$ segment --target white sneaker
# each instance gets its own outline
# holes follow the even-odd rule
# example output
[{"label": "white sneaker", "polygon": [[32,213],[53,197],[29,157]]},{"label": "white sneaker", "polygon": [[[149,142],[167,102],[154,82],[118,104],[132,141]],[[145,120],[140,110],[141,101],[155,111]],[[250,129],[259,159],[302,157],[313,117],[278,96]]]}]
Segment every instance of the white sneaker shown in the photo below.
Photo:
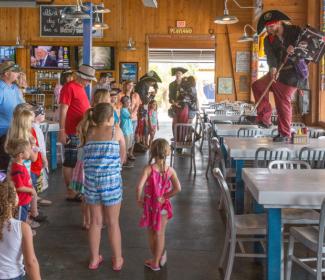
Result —
[{"label": "white sneaker", "polygon": [[161,257],[160,262],[160,266],[163,267],[167,262],[167,252],[166,249]]}]

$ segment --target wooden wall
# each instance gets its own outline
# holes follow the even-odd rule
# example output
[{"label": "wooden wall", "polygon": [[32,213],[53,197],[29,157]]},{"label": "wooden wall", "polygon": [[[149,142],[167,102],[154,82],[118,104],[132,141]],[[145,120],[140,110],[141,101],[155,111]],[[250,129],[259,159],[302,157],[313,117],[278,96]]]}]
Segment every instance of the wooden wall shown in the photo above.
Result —
[{"label": "wooden wall", "polygon": [[[228,47],[225,27],[213,23],[215,16],[223,14],[223,0],[206,0],[202,1],[194,0],[158,0],[159,5],[158,9],[146,8],[143,5],[141,0],[110,0],[100,1],[94,1],[94,3],[104,2],[106,7],[111,8],[111,13],[105,16],[105,22],[110,25],[110,29],[104,31],[104,37],[101,39],[94,39],[94,45],[98,44],[103,45],[109,44],[117,47],[116,62],[116,72],[115,74],[118,78],[118,66],[120,61],[138,61],[140,75],[144,74],[147,70],[146,41],[146,35],[151,34],[168,34],[168,27],[175,26],[176,20],[186,20],[187,26],[193,27],[193,35],[209,35],[208,30],[213,28],[215,35],[215,39],[217,48],[216,55],[216,81],[218,76],[223,77],[231,77],[230,59]],[[26,8],[20,9],[12,8],[8,9],[0,8],[0,24],[1,28],[0,37],[0,45],[9,44],[14,44],[18,34],[24,42],[26,46],[37,44],[56,44],[73,45],[82,44],[81,39],[72,38],[41,38],[39,35],[39,8]],[[240,22],[234,25],[229,26],[229,30],[231,46],[231,53],[235,64],[235,54],[237,50],[250,50],[250,44],[237,43],[236,41],[242,34],[244,24],[251,22],[252,16],[252,10],[242,9],[237,8],[231,0],[229,6],[230,13],[239,17]],[[28,48],[19,50],[18,57],[18,61],[27,71],[28,76],[30,75],[29,64],[29,57]],[[137,50],[132,52],[123,50],[130,36],[136,42]],[[56,0],[53,4],[74,4],[76,1],[68,0]],[[240,0],[241,5],[251,5],[254,0]],[[240,99],[249,99],[249,93],[238,94]],[[233,99],[235,96],[221,95],[217,99]],[[236,78],[238,81],[238,74]]]}]

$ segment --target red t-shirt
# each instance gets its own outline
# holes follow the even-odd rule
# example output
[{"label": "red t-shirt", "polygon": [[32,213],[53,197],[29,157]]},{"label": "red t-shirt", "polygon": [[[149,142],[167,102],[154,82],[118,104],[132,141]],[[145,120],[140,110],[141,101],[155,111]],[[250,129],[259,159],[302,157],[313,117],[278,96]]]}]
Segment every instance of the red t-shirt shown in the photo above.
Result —
[{"label": "red t-shirt", "polygon": [[89,109],[90,105],[89,101],[84,88],[82,85],[74,81],[72,81],[65,84],[61,90],[60,97],[60,104],[68,105],[68,109],[66,117],[65,126],[65,133],[75,135],[77,126],[81,120],[85,112]]},{"label": "red t-shirt", "polygon": [[[37,160],[36,161],[31,163],[31,172],[37,175],[38,176],[40,176],[43,166],[42,156],[41,152],[38,152]],[[32,129],[32,134],[36,141],[36,146],[39,147],[39,145],[35,129],[33,127]]]},{"label": "red t-shirt", "polygon": [[[12,162],[10,175],[16,189],[18,189],[21,187],[33,188],[31,181],[31,179],[27,169],[24,165],[19,164],[15,162]],[[32,195],[29,193],[21,192],[17,192],[17,193],[19,200],[18,206],[22,206],[26,205],[30,203],[32,199]]]}]

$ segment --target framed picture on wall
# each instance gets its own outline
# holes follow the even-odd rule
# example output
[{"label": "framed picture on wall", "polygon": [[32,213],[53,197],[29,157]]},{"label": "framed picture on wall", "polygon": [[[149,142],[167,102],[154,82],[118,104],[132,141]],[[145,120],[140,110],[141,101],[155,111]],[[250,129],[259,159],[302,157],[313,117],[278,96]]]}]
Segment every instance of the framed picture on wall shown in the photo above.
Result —
[{"label": "framed picture on wall", "polygon": [[218,94],[232,94],[233,92],[233,79],[231,78],[225,77],[219,77],[218,80]]},{"label": "framed picture on wall", "polygon": [[130,80],[136,83],[138,80],[138,62],[120,62],[119,67],[119,82],[121,83],[127,80]]}]

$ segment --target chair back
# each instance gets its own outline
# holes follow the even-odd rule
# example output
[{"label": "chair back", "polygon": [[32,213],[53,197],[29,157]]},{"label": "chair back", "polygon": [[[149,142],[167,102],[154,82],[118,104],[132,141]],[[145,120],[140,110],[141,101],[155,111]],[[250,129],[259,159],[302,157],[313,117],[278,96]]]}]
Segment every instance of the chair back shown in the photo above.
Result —
[{"label": "chair back", "polygon": [[274,137],[278,135],[279,133],[277,128],[274,128],[271,132],[271,136]]},{"label": "chair back", "polygon": [[43,123],[41,126],[42,131],[44,135],[45,144],[46,142],[47,144],[48,134],[49,128],[49,124],[47,123]]},{"label": "chair back", "polygon": [[223,109],[216,109],[215,111],[215,115],[226,115],[226,111]]},{"label": "chair back", "polygon": [[32,102],[37,104],[38,105],[42,105],[44,108],[45,104],[45,94],[32,94]]},{"label": "chair back", "polygon": [[252,120],[251,122],[247,117],[251,117],[252,116],[245,115],[241,115],[238,122],[239,124],[243,124],[248,125],[252,124]]},{"label": "chair back", "polygon": [[274,160],[276,161],[271,161],[268,166],[269,171],[272,172],[272,170],[277,169],[288,169],[292,170],[299,169],[311,169],[310,165],[307,162],[303,161],[282,160]]},{"label": "chair back", "polygon": [[189,148],[193,146],[194,144],[194,135],[195,135],[193,126],[190,124],[176,124],[175,127],[174,131],[175,139],[175,143],[177,148]]},{"label": "chair back", "polygon": [[255,167],[258,168],[267,168],[270,162],[274,160],[289,160],[291,156],[291,151],[287,148],[283,148],[273,149],[261,147],[262,148],[257,149],[256,153],[255,154]]},{"label": "chair back", "polygon": [[324,250],[323,248],[325,243],[324,237],[325,225],[325,197],[322,202],[321,210],[320,214],[319,227],[318,246],[318,256],[322,257],[324,253],[323,254]]},{"label": "chair back", "polygon": [[278,116],[276,115],[272,115],[271,117],[271,121],[273,125],[277,125],[278,123]]},{"label": "chair back", "polygon": [[235,235],[236,233],[235,218],[235,213],[233,204],[229,188],[224,178],[220,169],[218,168],[214,168],[213,171],[213,175],[216,181],[217,185],[220,190],[221,195],[221,199],[223,203],[225,210],[226,221],[227,227],[230,232],[231,235]]},{"label": "chair back", "polygon": [[321,169],[325,168],[325,149],[312,148],[308,147],[304,147],[300,150],[299,155],[299,160],[307,161],[311,167],[311,168],[316,169]]},{"label": "chair back", "polygon": [[324,135],[324,131],[319,130],[315,129],[309,129],[308,134],[310,138],[312,138],[316,139],[322,137]]},{"label": "chair back", "polygon": [[241,128],[240,128],[237,133],[237,137],[257,137],[255,136],[261,135],[263,134],[261,129],[245,127]]}]

